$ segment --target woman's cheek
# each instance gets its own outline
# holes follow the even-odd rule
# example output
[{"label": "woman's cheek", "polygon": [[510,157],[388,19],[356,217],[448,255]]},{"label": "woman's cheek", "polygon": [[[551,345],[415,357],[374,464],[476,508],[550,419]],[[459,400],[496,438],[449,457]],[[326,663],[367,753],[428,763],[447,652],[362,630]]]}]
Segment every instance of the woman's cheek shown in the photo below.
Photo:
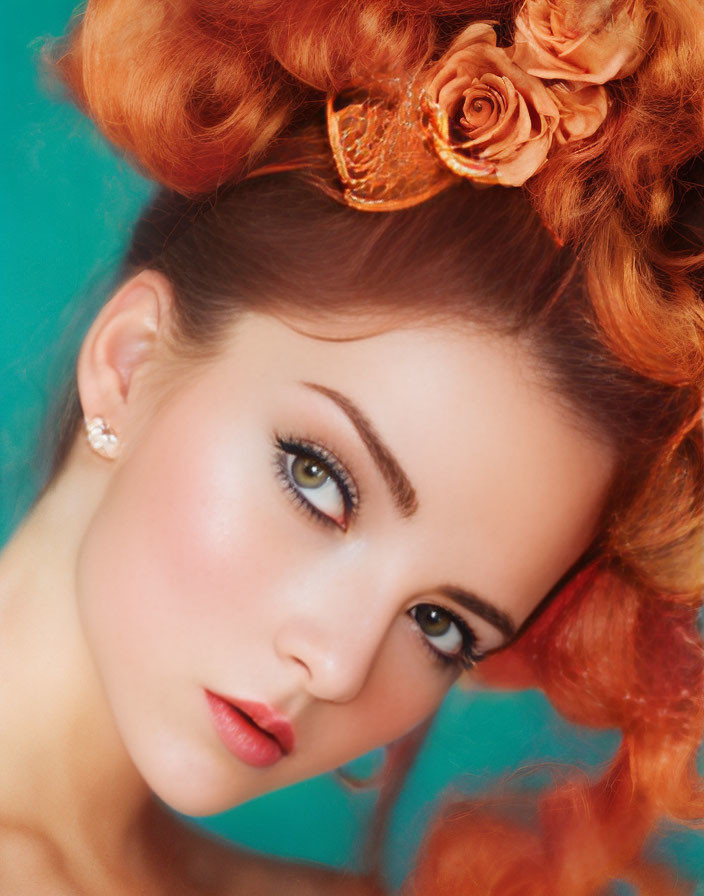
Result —
[{"label": "woman's cheek", "polygon": [[[332,741],[338,740],[330,751],[339,750],[332,767],[347,762],[355,755],[359,755],[389,743],[403,736],[435,712],[457,677],[450,667],[440,667],[429,655],[407,616],[399,616],[385,635],[382,646],[363,689],[354,701],[344,704],[330,704],[326,732],[330,732]],[[343,736],[335,736],[335,732],[344,732]]]},{"label": "woman's cheek", "polygon": [[[173,669],[177,659],[193,658],[190,666],[183,664],[182,673],[206,681],[232,649],[251,646],[251,625],[256,621],[262,637],[275,608],[262,606],[262,599],[277,594],[277,577],[285,575],[284,557],[275,549],[279,534],[271,503],[278,500],[270,447],[263,438],[231,426],[207,433],[196,420],[186,433],[178,414],[160,418],[146,439],[117,472],[85,538],[79,562],[80,607],[93,648],[118,670],[129,658],[158,672]],[[241,640],[242,628],[247,628],[247,639]]]}]

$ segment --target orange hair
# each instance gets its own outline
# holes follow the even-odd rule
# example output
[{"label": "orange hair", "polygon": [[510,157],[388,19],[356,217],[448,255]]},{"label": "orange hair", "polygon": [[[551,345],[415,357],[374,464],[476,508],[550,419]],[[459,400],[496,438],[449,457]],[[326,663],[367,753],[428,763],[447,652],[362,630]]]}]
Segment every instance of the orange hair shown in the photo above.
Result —
[{"label": "orange hair", "polygon": [[[515,0],[368,0],[341,4],[333,0],[266,0],[255,4],[218,0],[92,0],[58,60],[59,71],[75,97],[111,141],[128,153],[153,179],[186,195],[205,194],[241,177],[278,143],[285,143],[323,107],[327,94],[376,72],[415,70],[439,55],[462,24],[476,18],[499,21],[504,32],[510,30],[518,4]],[[630,78],[608,83],[614,101],[606,121],[593,137],[555,153],[527,186],[539,213],[561,239],[575,246],[591,271],[593,301],[608,341],[636,370],[674,384],[704,383],[704,310],[689,275],[702,264],[702,251],[680,215],[676,247],[667,241],[667,226],[675,221],[683,198],[677,182],[687,183],[683,165],[704,150],[704,8],[699,0],[636,0],[652,10],[655,39],[647,59]]]},{"label": "orange hair", "polygon": [[[643,841],[661,815],[693,823],[704,817],[704,796],[695,763],[704,728],[704,653],[697,622],[702,586],[702,473],[701,392],[704,382],[704,307],[700,297],[703,254],[691,211],[700,196],[687,188],[688,164],[704,150],[704,9],[698,0],[638,0],[653,12],[654,43],[646,61],[629,77],[608,86],[614,100],[604,125],[591,138],[557,150],[522,191],[576,259],[586,278],[591,311],[600,324],[602,341],[654,390],[663,384],[657,424],[640,415],[642,460],[630,452],[640,482],[615,503],[599,542],[597,558],[546,606],[511,648],[487,660],[482,673],[489,683],[541,688],[566,717],[582,724],[621,728],[624,740],[609,770],[600,781],[571,780],[544,795],[538,807],[536,831],[522,830],[489,800],[447,810],[423,850],[413,886],[423,896],[463,893],[577,895],[595,893],[613,876],[631,877],[646,893],[667,892],[666,873],[639,863]],[[187,196],[204,198],[181,218],[198,219],[257,165],[300,152],[327,151],[324,139],[300,141],[301,132],[321,134],[326,95],[377,72],[416,70],[438,58],[460,28],[473,19],[495,20],[502,35],[509,34],[518,4],[509,0],[351,0],[264,0],[250,4],[224,0],[92,0],[57,57],[58,70],[75,97],[104,133],[157,181]],[[422,212],[401,213],[428,242]],[[529,222],[516,245],[539,244]],[[394,227],[380,222],[374,238],[381,246]],[[160,263],[169,276],[178,268],[168,249]],[[175,213],[163,223],[163,245],[179,217]],[[510,216],[494,234],[495,242],[513,228]],[[272,205],[264,184],[252,201]],[[356,244],[372,254],[372,238]],[[183,330],[196,326],[184,311]],[[300,201],[288,183],[290,202]],[[228,228],[239,226],[232,210]],[[329,263],[345,264],[331,252]],[[564,283],[572,276],[565,261]]]}]

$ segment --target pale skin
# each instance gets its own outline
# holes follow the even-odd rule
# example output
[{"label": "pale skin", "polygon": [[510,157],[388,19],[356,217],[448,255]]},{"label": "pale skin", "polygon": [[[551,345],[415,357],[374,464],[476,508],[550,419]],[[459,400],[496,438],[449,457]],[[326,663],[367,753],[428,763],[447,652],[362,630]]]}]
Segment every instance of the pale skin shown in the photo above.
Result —
[{"label": "pale skin", "polygon": [[[63,471],[0,556],[0,706],[3,722],[0,769],[0,893],[170,893],[373,893],[374,886],[362,880],[253,857],[212,843],[179,823],[153,796],[182,813],[208,814],[329,769],[412,730],[435,709],[460,671],[460,660],[501,648],[592,541],[616,463],[611,449],[587,431],[545,383],[527,346],[462,325],[415,324],[340,342],[344,328],[248,313],[234,325],[217,354],[207,362],[178,359],[170,342],[171,290],[165,278],[146,270],[124,285],[100,313],[84,342],[76,373],[85,416],[102,415],[120,438],[120,454],[108,461],[78,438]],[[297,739],[291,752],[266,768],[253,767],[226,750],[209,710],[204,690],[267,704],[291,721]],[[317,480],[300,479],[301,452],[315,451]],[[420,616],[429,606],[445,625],[441,634]]]}]

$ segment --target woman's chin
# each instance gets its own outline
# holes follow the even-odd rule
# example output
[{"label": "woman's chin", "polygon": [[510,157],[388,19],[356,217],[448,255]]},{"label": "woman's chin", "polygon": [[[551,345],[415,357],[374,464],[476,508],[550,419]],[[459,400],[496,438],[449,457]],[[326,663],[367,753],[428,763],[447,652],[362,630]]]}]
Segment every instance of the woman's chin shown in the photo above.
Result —
[{"label": "woman's chin", "polygon": [[199,773],[185,773],[175,779],[161,775],[157,778],[151,776],[147,782],[155,795],[172,810],[180,814],[193,817],[202,817],[214,815],[233,808],[266,792],[270,788],[247,786],[243,781],[239,787],[235,775],[230,776],[230,780],[224,781],[222,777]]},{"label": "woman's chin", "polygon": [[131,750],[133,761],[150,791],[162,802],[179,814],[197,817],[213,815],[225,811],[272,790],[272,785],[267,783],[259,770],[239,767],[235,759],[228,756],[220,756],[207,749],[197,749],[193,744],[191,750],[173,745],[171,749],[151,749],[147,751]]}]

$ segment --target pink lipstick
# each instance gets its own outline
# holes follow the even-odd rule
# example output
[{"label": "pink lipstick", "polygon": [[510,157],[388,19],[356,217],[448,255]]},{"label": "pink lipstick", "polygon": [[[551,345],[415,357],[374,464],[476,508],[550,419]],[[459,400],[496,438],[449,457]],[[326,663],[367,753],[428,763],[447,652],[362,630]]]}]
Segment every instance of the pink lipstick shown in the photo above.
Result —
[{"label": "pink lipstick", "polygon": [[211,714],[217,732],[224,745],[235,757],[254,767],[266,767],[272,765],[293,750],[295,739],[294,731],[290,723],[265,704],[241,700],[232,700],[205,690]]}]

